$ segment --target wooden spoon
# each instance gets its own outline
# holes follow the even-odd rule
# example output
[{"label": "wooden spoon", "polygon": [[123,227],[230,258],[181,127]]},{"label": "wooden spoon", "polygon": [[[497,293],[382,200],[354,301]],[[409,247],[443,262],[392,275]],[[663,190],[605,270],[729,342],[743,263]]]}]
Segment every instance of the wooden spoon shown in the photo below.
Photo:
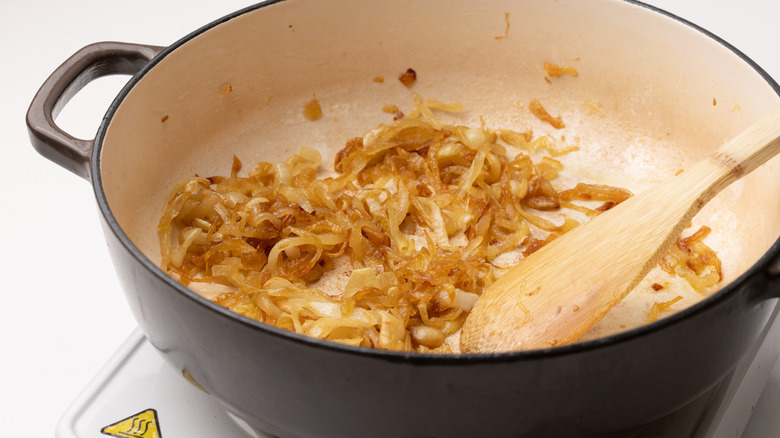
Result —
[{"label": "wooden spoon", "polygon": [[755,169],[780,152],[780,106],[704,159],[669,181],[633,197],[546,245],[514,267],[487,288],[470,313],[462,329],[460,344],[462,352],[499,352],[545,348],[574,342],[620,302],[659,261],[697,212],[722,189]]}]

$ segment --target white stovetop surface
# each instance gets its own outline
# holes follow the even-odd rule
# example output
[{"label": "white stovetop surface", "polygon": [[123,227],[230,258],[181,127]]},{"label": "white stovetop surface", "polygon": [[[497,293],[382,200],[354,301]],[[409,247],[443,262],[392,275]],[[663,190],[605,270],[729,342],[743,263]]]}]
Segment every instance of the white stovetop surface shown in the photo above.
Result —
[{"label": "white stovetop surface", "polygon": [[[0,369],[0,437],[53,436],[57,422],[66,409],[136,326],[127,308],[106,249],[91,185],[39,156],[30,146],[24,121],[25,111],[38,87],[60,63],[79,48],[93,42],[110,40],[167,45],[206,23],[253,3],[249,0],[139,0],[120,2],[101,0],[1,0],[0,5],[0,131],[4,156],[0,161],[0,175],[6,180],[0,189],[0,228],[4,232],[0,245],[0,276],[6,279],[0,311],[2,350]],[[779,32],[775,19],[780,15],[780,3],[775,0],[649,0],[653,4],[677,14],[714,32],[748,55],[776,79],[780,79]],[[59,118],[60,123],[73,134],[87,139],[93,136],[100,119],[126,77],[102,79],[76,97]],[[754,438],[780,436],[780,366],[775,366],[744,437]]]}]

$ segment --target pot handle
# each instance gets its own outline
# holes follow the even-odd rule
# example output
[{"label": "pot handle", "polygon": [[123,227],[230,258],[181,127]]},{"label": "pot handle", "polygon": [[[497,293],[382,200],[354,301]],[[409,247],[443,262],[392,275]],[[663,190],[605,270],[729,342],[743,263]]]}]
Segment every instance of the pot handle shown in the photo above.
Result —
[{"label": "pot handle", "polygon": [[780,239],[767,251],[775,256],[767,262],[759,271],[748,280],[746,284],[749,291],[747,296],[749,301],[759,303],[763,302],[767,300],[780,298]]},{"label": "pot handle", "polygon": [[89,180],[91,175],[90,159],[95,139],[87,140],[77,138],[67,133],[56,124],[54,119],[75,94],[90,82],[100,77],[115,74],[135,75],[164,48],[162,47],[116,42],[98,42],[84,47],[71,56],[48,77],[34,97],[28,110],[26,120],[32,145],[43,156],[77,175]]},{"label": "pot handle", "polygon": [[769,297],[776,298],[780,298],[780,254],[770,263],[766,271],[767,279],[767,284],[766,286],[768,291]]}]

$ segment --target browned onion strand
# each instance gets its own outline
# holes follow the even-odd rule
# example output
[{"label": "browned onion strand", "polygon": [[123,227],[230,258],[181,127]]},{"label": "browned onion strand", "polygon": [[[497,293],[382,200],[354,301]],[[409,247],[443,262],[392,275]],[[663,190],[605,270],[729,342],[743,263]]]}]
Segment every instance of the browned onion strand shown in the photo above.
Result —
[{"label": "browned onion strand", "polygon": [[659,264],[668,274],[677,276],[686,280],[698,291],[702,291],[719,283],[723,278],[721,263],[716,253],[702,241],[712,231],[708,226],[702,226],[699,230],[687,237],[677,239],[676,243],[662,259]]},{"label": "browned onion strand", "polygon": [[[479,294],[506,269],[495,260],[514,252],[514,262],[579,224],[571,217],[558,224],[544,218],[538,211],[577,211],[593,217],[632,196],[622,188],[582,183],[560,193],[552,183],[564,167],[554,158],[577,148],[556,146],[547,138],[514,131],[444,124],[432,111],[460,111],[462,106],[417,98],[411,113],[349,141],[335,157],[334,176],[322,177],[320,153],[307,147],[280,163],[261,162],[245,176],[240,176],[241,162],[234,156],[230,176],[196,177],[183,181],[171,191],[158,227],[162,258],[161,266],[177,280],[220,304],[250,318],[307,335],[353,345],[407,351],[451,351],[444,340],[458,331]],[[666,258],[663,266],[700,287],[702,275],[709,284],[716,255],[701,242],[702,236],[689,238]],[[602,206],[594,208],[575,201],[599,201]],[[544,151],[550,154],[534,162],[531,155]],[[340,269],[350,276],[339,283]],[[690,267],[689,272],[677,269],[681,264]],[[511,156],[507,149],[520,150]]]}]

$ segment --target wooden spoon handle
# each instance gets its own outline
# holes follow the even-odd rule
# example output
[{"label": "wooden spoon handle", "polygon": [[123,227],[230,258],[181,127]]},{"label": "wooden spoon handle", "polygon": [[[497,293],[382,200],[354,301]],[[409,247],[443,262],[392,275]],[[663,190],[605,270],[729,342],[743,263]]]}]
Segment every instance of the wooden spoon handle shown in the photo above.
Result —
[{"label": "wooden spoon handle", "polygon": [[461,333],[461,348],[463,352],[492,352],[544,348],[574,342],[620,302],[659,261],[692,218],[707,202],[725,187],[755,169],[780,152],[780,106],[710,155],[673,179],[626,201],[543,247],[503,275],[484,292],[467,318]]}]

